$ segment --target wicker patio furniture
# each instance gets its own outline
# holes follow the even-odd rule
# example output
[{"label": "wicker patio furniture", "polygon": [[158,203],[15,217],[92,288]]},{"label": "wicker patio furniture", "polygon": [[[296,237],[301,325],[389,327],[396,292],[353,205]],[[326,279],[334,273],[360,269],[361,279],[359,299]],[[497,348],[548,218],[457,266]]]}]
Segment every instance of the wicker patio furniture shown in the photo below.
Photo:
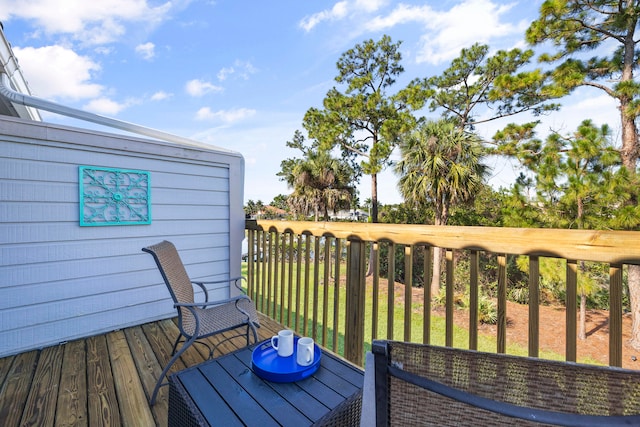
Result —
[{"label": "wicker patio furniture", "polygon": [[[244,332],[238,335],[246,335],[247,345],[250,345],[250,334],[257,343],[257,334],[256,327],[260,327],[255,307],[251,299],[246,294],[224,300],[210,301],[206,285],[233,282],[237,288],[243,291],[239,284],[242,277],[234,278],[223,281],[191,281],[175,247],[171,242],[163,241],[157,244],[141,249],[152,255],[163,278],[177,310],[179,334],[173,346],[172,357],[163,370],[156,384],[149,403],[154,406],[160,386],[169,384],[163,381],[171,367],[181,355],[196,341],[222,332],[240,328],[244,328]],[[204,302],[194,302],[194,284],[200,287],[204,293]],[[180,350],[176,352],[178,345],[181,340],[186,340]],[[209,348],[209,358],[213,356],[215,348]]]},{"label": "wicker patio furniture", "polygon": [[[603,426],[640,425],[640,371],[537,359],[393,341],[374,341],[372,348],[373,358],[369,353],[365,377],[365,389],[363,399],[362,425],[393,426],[503,426],[507,425],[530,426],[553,425],[576,426]],[[375,385],[371,387],[372,375]]]}]

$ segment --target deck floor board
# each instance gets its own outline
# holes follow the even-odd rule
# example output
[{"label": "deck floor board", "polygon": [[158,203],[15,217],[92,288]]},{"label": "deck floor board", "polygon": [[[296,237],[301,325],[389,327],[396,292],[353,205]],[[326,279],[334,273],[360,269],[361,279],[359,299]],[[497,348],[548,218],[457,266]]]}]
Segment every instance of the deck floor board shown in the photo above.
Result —
[{"label": "deck floor board", "polygon": [[57,404],[56,413],[56,426],[75,427],[87,427],[87,413],[86,352],[84,340],[76,340],[65,345]]},{"label": "deck floor board", "polygon": [[[148,399],[165,364],[171,357],[171,350],[178,333],[175,319],[167,319],[62,344],[58,346],[18,354],[0,359],[0,424],[4,427],[36,425],[45,427],[54,426],[84,427],[89,426],[167,426],[168,387],[162,387],[155,406],[149,407]],[[242,336],[223,341],[232,336],[234,332],[227,332],[205,340],[209,346],[217,346],[214,358],[245,346],[246,342]],[[205,361],[209,351],[205,346],[195,345],[185,352],[171,371],[175,372]],[[259,340],[265,340],[276,334],[283,326],[260,314]]]}]

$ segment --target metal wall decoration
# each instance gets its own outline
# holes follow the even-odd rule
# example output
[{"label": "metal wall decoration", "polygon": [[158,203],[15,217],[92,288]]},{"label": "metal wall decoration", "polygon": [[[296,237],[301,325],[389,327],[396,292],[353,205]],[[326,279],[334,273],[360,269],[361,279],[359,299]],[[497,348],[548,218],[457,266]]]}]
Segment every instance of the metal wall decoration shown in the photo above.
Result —
[{"label": "metal wall decoration", "polygon": [[117,169],[87,166],[79,166],[80,208],[80,226],[101,226],[151,224],[150,173],[146,171]]}]

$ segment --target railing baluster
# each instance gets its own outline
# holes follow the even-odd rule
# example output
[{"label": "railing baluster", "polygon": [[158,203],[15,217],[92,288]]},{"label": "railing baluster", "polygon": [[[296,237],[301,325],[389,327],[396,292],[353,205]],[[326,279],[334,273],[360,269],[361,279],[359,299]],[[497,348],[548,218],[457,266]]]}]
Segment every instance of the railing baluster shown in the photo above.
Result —
[{"label": "railing baluster", "polygon": [[279,320],[284,326],[284,316],[285,294],[285,275],[286,271],[285,267],[287,263],[286,258],[285,250],[286,246],[286,233],[278,233],[279,238],[278,240],[282,242],[282,246],[281,253],[282,251],[281,262],[281,267],[280,282],[281,280],[280,286],[281,288],[279,306],[280,304],[279,316]]},{"label": "railing baluster", "polygon": [[373,254],[372,258],[373,264],[372,269],[373,273],[372,288],[372,317],[371,322],[372,328],[371,339],[374,340],[378,338],[379,304],[379,281],[380,277],[379,258],[379,242],[373,242],[372,247]]},{"label": "railing baluster", "polygon": [[310,284],[310,277],[311,269],[310,271],[311,243],[312,235],[308,233],[305,237],[305,253],[304,266],[305,270],[304,281],[303,318],[302,335],[307,336],[308,332],[309,306]]},{"label": "railing baluster", "polygon": [[611,264],[609,269],[610,283],[610,293],[609,334],[609,363],[611,366],[622,367],[622,317],[623,313],[622,308],[622,292],[623,284],[622,265],[618,264]]},{"label": "railing baluster", "polygon": [[497,338],[497,353],[506,353],[506,339],[507,317],[506,311],[507,291],[507,271],[506,267],[507,263],[507,254],[501,254],[497,256],[498,266],[498,285],[497,289],[498,309]]},{"label": "railing baluster", "polygon": [[296,261],[297,259],[296,280],[296,289],[295,312],[295,323],[294,330],[299,331],[300,329],[300,325],[299,321],[300,317],[300,302],[302,286],[302,253],[303,249],[302,238],[302,234],[299,234],[297,241],[297,254]]},{"label": "railing baluster", "polygon": [[454,252],[450,249],[446,249],[445,253],[446,267],[446,277],[445,282],[446,302],[445,325],[445,345],[449,347],[453,347],[453,339],[454,319],[453,315],[454,305]]},{"label": "railing baluster", "polygon": [[289,235],[289,241],[288,264],[288,278],[287,289],[288,293],[287,298],[287,322],[286,324],[290,327],[294,327],[292,321],[292,312],[293,290],[293,275],[295,263],[294,260],[294,233],[290,232]]},{"label": "railing baluster", "polygon": [[259,245],[259,249],[257,254],[258,258],[257,263],[258,272],[263,271],[263,273],[261,276],[261,282],[260,287],[261,291],[260,298],[260,311],[264,311],[265,297],[266,275],[264,272],[266,271],[265,264],[266,258],[265,253],[266,231],[261,231],[260,236]]},{"label": "railing baluster", "polygon": [[342,240],[336,237],[335,242],[335,261],[334,284],[334,299],[333,322],[333,340],[332,351],[337,352],[339,347],[338,346],[340,323],[339,321],[340,317],[340,288],[341,266],[342,245],[341,244]]},{"label": "railing baluster", "polygon": [[424,246],[424,256],[423,269],[424,273],[423,286],[423,339],[423,343],[429,344],[431,340],[431,303],[432,299],[430,282],[431,284],[431,269],[433,257],[433,251],[431,246]]},{"label": "railing baluster", "polygon": [[412,316],[413,312],[412,308],[413,286],[413,270],[412,266],[413,260],[413,245],[406,245],[404,248],[405,288],[404,303],[405,308],[404,321],[404,341],[411,342]]},{"label": "railing baluster", "polygon": [[247,230],[248,241],[247,262],[247,294],[255,301],[257,296],[256,275],[254,265],[254,260],[255,252],[254,247],[256,234],[259,232],[256,230]]},{"label": "railing baluster", "polygon": [[395,245],[393,242],[389,242],[388,247],[388,266],[387,279],[388,290],[387,307],[387,339],[392,340],[394,339],[394,335],[395,299]]},{"label": "railing baluster", "polygon": [[539,268],[540,261],[538,256],[529,256],[529,326],[528,349],[528,355],[531,357],[539,357],[539,334],[540,328],[539,311],[539,285],[540,281]]},{"label": "railing baluster", "polygon": [[478,346],[478,331],[479,299],[479,254],[477,250],[470,250],[470,269],[469,298],[469,349],[477,350]]},{"label": "railing baluster", "polygon": [[272,292],[274,287],[273,275],[274,265],[273,267],[274,261],[273,237],[274,233],[270,232],[266,234],[268,236],[266,256],[267,285],[266,302],[266,314],[269,316],[271,312],[273,300],[272,296]]},{"label": "railing baluster", "polygon": [[566,353],[565,357],[567,361],[575,362],[577,359],[577,303],[577,260],[567,260],[566,273]]},{"label": "railing baluster", "polygon": [[348,240],[347,245],[347,275],[346,298],[345,323],[345,358],[354,363],[359,365],[363,365],[364,347],[364,326],[365,296],[365,278],[366,270],[365,243],[357,240]]},{"label": "railing baluster", "polygon": [[320,261],[320,237],[314,237],[314,271],[313,294],[313,302],[312,306],[313,314],[312,331],[311,335],[314,340],[316,340],[317,336],[318,316],[319,306],[320,268],[319,259]]},{"label": "railing baluster", "polygon": [[322,322],[322,345],[326,347],[327,345],[327,337],[329,325],[328,324],[329,291],[329,286],[331,266],[330,258],[331,254],[330,250],[331,248],[331,243],[333,239],[329,237],[325,237],[324,252],[324,262],[323,293]]}]

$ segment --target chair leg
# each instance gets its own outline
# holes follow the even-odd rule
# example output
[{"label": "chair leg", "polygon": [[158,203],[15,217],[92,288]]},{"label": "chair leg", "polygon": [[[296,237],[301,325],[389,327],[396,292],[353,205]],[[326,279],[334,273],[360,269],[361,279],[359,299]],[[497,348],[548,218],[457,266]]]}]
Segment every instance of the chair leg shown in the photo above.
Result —
[{"label": "chair leg", "polygon": [[[255,325],[251,322],[249,322],[248,327],[251,331],[253,335],[254,340],[254,344],[258,342],[258,338],[257,331]],[[250,344],[249,339],[249,331],[247,331],[247,346],[251,345]]]},{"label": "chair leg", "polygon": [[180,334],[176,339],[172,348],[172,350],[171,355],[175,354],[177,347],[182,337],[182,334]]},{"label": "chair leg", "polygon": [[[165,378],[171,367],[177,360],[186,350],[186,349],[192,345],[196,338],[195,336],[192,336],[180,349],[177,353],[175,353],[163,370],[157,381],[150,400],[150,406],[155,405],[156,400],[160,387],[168,384],[168,382],[163,383],[163,379]],[[173,353],[175,351],[178,341],[175,342]],[[180,339],[180,336],[177,338]]]}]

